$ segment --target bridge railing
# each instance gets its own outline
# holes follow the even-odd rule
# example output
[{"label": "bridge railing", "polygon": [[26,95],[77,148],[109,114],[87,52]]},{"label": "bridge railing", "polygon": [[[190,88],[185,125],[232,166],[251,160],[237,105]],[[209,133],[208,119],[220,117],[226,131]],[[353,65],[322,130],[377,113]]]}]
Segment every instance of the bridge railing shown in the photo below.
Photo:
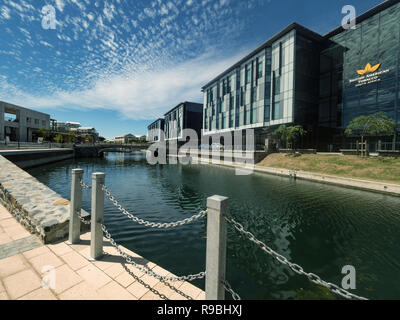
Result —
[{"label": "bridge railing", "polygon": [[[105,185],[105,173],[92,173],[92,186],[87,185],[82,181],[83,175],[83,169],[73,169],[72,174],[69,241],[72,245],[80,242],[80,223],[91,224],[91,241],[90,260],[100,260],[103,255],[103,236],[107,237],[111,244],[126,261],[142,272],[164,282],[189,281],[205,278],[206,300],[224,300],[226,291],[230,293],[235,300],[241,300],[240,296],[233,290],[226,277],[227,225],[232,226],[243,238],[248,240],[258,247],[268,255],[285,265],[296,274],[307,277],[309,281],[326,288],[333,293],[347,299],[366,300],[366,298],[353,294],[332,283],[324,281],[317,274],[305,272],[302,267],[292,262],[272,249],[263,242],[259,240],[250,232],[244,229],[243,225],[232,218],[229,214],[229,199],[218,195],[207,198],[207,209],[181,221],[166,223],[162,223],[146,221],[129,212],[118,202]],[[111,201],[118,210],[134,222],[152,228],[166,229],[178,227],[198,220],[207,217],[206,271],[179,277],[162,276],[143,266],[135,263],[133,258],[125,253],[116,242],[104,224],[104,198]],[[87,220],[81,216],[82,198],[82,189],[91,190],[92,194],[91,205],[91,221]]]}]

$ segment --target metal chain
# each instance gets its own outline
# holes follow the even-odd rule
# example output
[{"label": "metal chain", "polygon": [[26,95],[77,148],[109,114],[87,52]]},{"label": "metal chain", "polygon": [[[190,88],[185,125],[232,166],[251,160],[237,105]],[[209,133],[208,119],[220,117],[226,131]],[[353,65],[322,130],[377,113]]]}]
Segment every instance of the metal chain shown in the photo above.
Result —
[{"label": "metal chain", "polygon": [[81,187],[87,190],[92,189],[92,186],[86,185],[81,179],[80,182]]},{"label": "metal chain", "polygon": [[83,217],[82,216],[80,213],[80,210],[76,210],[75,212],[77,216],[78,216],[82,223],[86,225],[90,225],[91,223],[91,221],[89,220],[87,220]]},{"label": "metal chain", "polygon": [[270,248],[264,243],[256,238],[251,232],[244,230],[244,226],[237,222],[231,217],[225,216],[226,220],[233,225],[235,229],[245,236],[252,242],[259,246],[264,252],[278,260],[281,263],[286,265],[297,274],[306,276],[310,281],[318,285],[320,285],[326,288],[332,292],[345,298],[348,299],[369,300],[368,299],[351,293],[347,291],[332,283],[327,282],[323,280],[317,275],[312,273],[308,273],[300,266],[287,260],[285,257],[279,254]]},{"label": "metal chain", "polygon": [[190,275],[178,277],[172,277],[162,276],[138,264],[133,261],[134,258],[128,255],[120,249],[118,245],[104,225],[101,225],[106,238],[110,241],[111,244],[126,261],[128,263],[132,265],[140,271],[161,281],[169,281],[173,282],[186,281],[193,281],[197,279],[201,279],[205,277],[206,272],[201,272],[197,274]]},{"label": "metal chain", "polygon": [[169,300],[166,296],[155,289],[153,288],[142,280],[137,276],[123,263],[122,266],[126,272],[147,289],[149,290],[160,297],[161,299],[165,300]]},{"label": "metal chain", "polygon": [[232,296],[234,300],[241,300],[241,297],[234,291],[229,283],[225,280],[220,282],[223,284],[223,285],[226,291],[230,293]]},{"label": "metal chain", "polygon": [[152,228],[164,229],[173,228],[185,225],[193,222],[197,220],[206,216],[208,211],[202,211],[198,214],[180,221],[168,223],[157,223],[146,221],[133,215],[123,208],[119,203],[111,194],[103,184],[102,189],[105,193],[108,199],[126,216],[131,220],[136,223]]}]

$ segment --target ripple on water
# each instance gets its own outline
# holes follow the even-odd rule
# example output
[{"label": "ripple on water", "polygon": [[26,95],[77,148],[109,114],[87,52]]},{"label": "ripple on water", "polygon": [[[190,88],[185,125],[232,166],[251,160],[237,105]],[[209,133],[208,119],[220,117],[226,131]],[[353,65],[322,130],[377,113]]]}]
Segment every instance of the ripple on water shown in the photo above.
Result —
[{"label": "ripple on water", "polygon": [[[400,282],[400,252],[397,247],[400,236],[400,198],[298,180],[294,181],[286,178],[257,174],[250,176],[235,176],[233,169],[213,166],[148,166],[140,156],[125,154],[109,154],[106,158],[61,162],[29,170],[31,174],[63,196],[69,198],[71,170],[78,167],[85,169],[84,182],[91,185],[90,173],[98,171],[106,172],[106,183],[112,193],[127,210],[143,219],[158,222],[172,222],[192,216],[205,207],[207,197],[217,194],[229,197],[230,214],[258,238],[289,259],[303,266],[306,271],[317,273],[325,280],[341,284],[341,268],[348,263],[356,267],[358,284],[357,293],[372,298],[394,299],[400,297],[400,287],[393,284]],[[105,205],[105,219],[107,226],[118,242],[176,274],[186,274],[201,271],[205,266],[206,221],[202,220],[193,224],[169,230],[152,230],[131,221],[121,214],[107,199]],[[227,276],[234,289],[245,299],[284,299],[296,297],[299,292],[320,292],[303,277],[298,276],[264,253],[229,227],[228,232],[228,253]],[[83,192],[83,208],[90,212],[90,192]],[[199,281],[195,285],[204,286],[204,282]]]}]

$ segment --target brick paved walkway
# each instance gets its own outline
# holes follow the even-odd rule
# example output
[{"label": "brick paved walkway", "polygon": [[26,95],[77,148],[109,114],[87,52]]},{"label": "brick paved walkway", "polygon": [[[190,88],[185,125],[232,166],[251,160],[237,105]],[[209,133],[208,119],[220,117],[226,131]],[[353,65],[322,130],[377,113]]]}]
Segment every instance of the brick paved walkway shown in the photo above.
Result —
[{"label": "brick paved walkway", "polygon": [[[146,275],[129,265],[123,266],[123,260],[113,247],[106,240],[104,244],[104,251],[108,254],[100,261],[92,262],[88,260],[90,249],[90,232],[81,236],[81,243],[77,245],[68,245],[65,241],[57,244],[44,245],[21,226],[4,207],[0,205],[0,300],[18,299],[23,300],[159,300],[163,299],[176,300],[185,300],[191,298],[195,300],[204,300],[205,294],[202,290],[187,282],[171,282],[163,283],[152,277]],[[158,274],[174,276],[169,272],[125,248],[124,251],[136,259],[136,263],[146,266]],[[51,266],[55,272],[55,289],[43,289],[42,281],[51,273],[45,273],[46,266]]]}]

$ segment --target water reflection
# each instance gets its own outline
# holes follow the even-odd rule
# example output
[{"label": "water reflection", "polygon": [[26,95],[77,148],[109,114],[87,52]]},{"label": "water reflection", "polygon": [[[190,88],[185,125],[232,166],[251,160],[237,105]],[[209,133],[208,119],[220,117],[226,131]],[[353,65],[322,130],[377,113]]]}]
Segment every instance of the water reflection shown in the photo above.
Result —
[{"label": "water reflection", "polygon": [[[98,171],[105,172],[107,186],[125,208],[144,219],[152,221],[169,222],[187,218],[205,207],[207,197],[217,194],[230,197],[230,214],[258,238],[289,259],[301,265],[305,270],[320,275],[324,280],[340,284],[343,276],[340,271],[345,264],[355,265],[357,272],[357,294],[373,298],[400,298],[400,253],[396,245],[400,235],[400,198],[366,192],[260,174],[249,176],[235,176],[233,169],[206,165],[184,166],[177,165],[149,166],[141,154],[109,154],[103,159],[85,159],[77,161],[66,161],[30,170],[35,177],[65,197],[69,197],[71,169],[79,167],[85,170],[84,181],[91,185],[90,173]],[[152,230],[135,224],[122,215],[110,202],[106,201],[106,223],[118,242],[178,275],[203,271],[205,267],[205,220],[173,230]],[[308,280],[294,274],[278,262],[267,256],[253,244],[245,240],[230,227],[228,233],[228,280],[244,299],[331,298],[329,294],[310,284]],[[90,194],[85,192],[83,198],[84,209],[90,211]],[[204,282],[196,282],[197,286],[204,286]]]}]

